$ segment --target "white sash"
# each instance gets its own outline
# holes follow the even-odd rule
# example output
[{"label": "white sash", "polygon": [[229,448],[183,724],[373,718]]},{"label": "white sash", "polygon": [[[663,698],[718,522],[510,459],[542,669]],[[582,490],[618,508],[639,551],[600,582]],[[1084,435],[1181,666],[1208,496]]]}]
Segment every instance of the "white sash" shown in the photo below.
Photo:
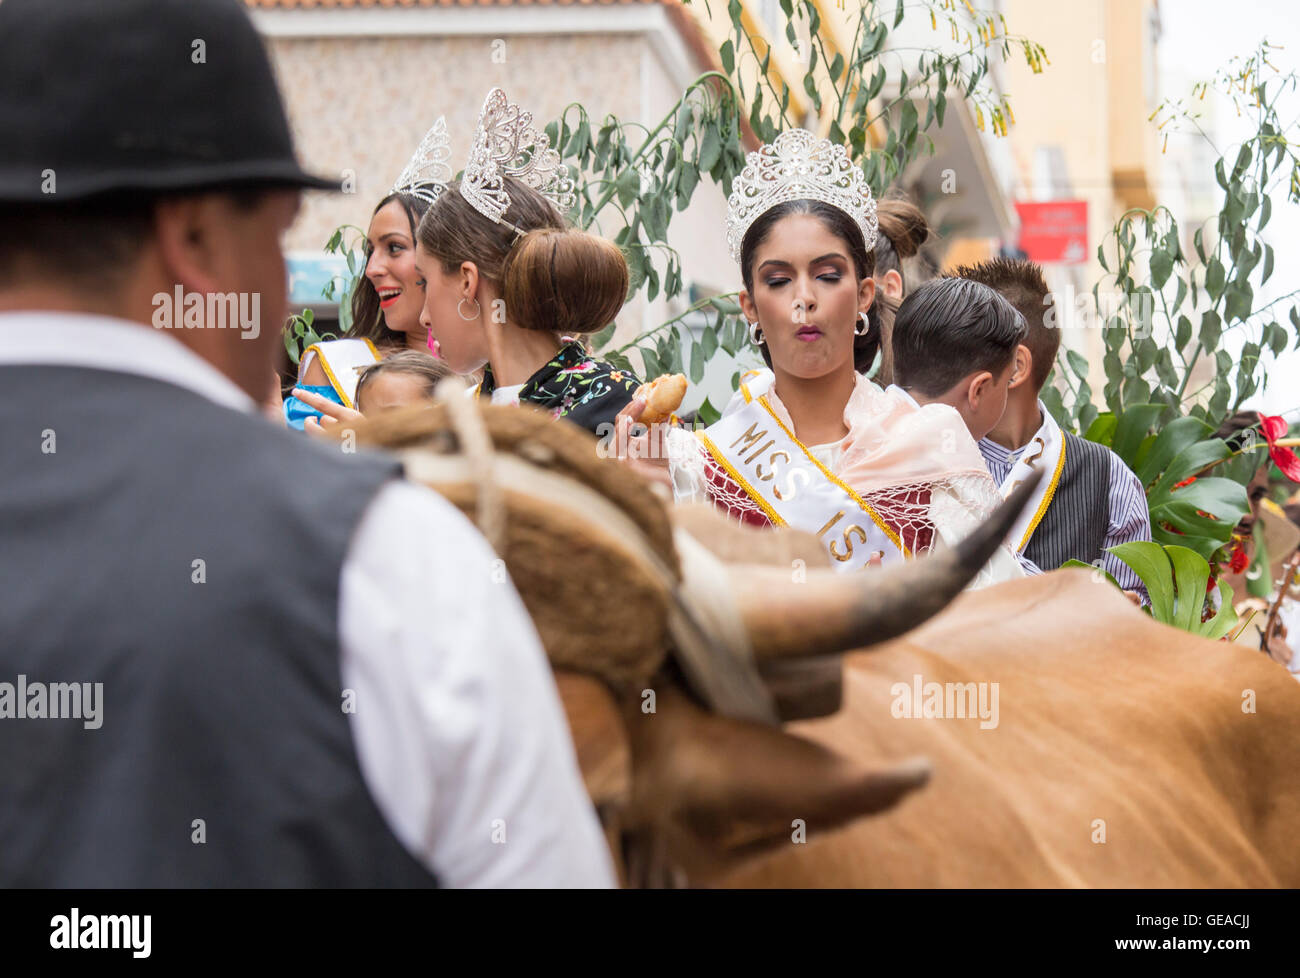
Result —
[{"label": "white sash", "polygon": [[879,556],[882,563],[892,563],[908,556],[898,535],[855,491],[841,481],[801,444],[774,413],[765,395],[745,390],[747,402],[698,435],[707,452],[763,511],[775,526],[792,526],[815,534],[832,559],[836,570],[850,570],[866,566],[873,557]]},{"label": "white sash", "polygon": [[1007,537],[1018,553],[1022,552],[1045,514],[1059,483],[1065,460],[1066,441],[1059,427],[1046,409],[1041,409],[1043,421],[1038,431],[1010,470],[998,489],[1004,499],[1041,465],[1050,473],[1050,477],[1042,480]]},{"label": "white sash", "polygon": [[382,358],[369,338],[347,338],[314,344],[304,351],[303,356],[313,352],[319,359],[322,367],[331,385],[346,407],[353,409],[359,369],[379,362]]}]

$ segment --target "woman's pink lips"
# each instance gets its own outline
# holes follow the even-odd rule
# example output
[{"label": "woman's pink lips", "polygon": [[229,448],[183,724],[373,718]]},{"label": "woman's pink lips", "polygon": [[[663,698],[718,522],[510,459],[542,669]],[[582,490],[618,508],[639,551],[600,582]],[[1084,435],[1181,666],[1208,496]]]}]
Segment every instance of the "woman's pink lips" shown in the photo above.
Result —
[{"label": "woman's pink lips", "polygon": [[387,308],[394,304],[400,297],[400,292],[398,294],[391,296],[386,299],[381,299],[380,304],[381,308]]},{"label": "woman's pink lips", "polygon": [[802,326],[796,332],[796,338],[808,342],[815,340],[823,335],[820,329],[814,326]]}]

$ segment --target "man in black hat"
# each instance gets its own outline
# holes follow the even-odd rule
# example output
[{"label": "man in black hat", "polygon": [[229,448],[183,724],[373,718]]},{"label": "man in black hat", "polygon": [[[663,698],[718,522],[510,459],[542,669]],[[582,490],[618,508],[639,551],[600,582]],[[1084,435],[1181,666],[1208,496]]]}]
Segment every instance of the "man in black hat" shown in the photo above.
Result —
[{"label": "man in black hat", "polygon": [[0,640],[0,886],[609,885],[609,855],[581,783],[558,698],[534,629],[487,545],[450,503],[400,479],[397,463],[379,456],[349,456],[291,436],[259,417],[285,307],[286,275],[279,239],[294,217],[301,188],[339,188],[299,169],[268,60],[254,28],[237,0],[0,0],[0,314],[0,548],[4,566]]}]

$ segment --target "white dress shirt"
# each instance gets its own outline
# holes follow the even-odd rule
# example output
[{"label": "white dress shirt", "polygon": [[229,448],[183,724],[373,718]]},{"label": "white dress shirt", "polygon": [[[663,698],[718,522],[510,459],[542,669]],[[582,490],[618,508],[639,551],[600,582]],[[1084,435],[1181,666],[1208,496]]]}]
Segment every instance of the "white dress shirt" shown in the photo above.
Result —
[{"label": "white dress shirt", "polygon": [[[378,806],[397,838],[448,887],[605,887],[615,883],[607,846],[584,788],[555,684],[534,626],[496,555],[468,520],[442,497],[419,485],[395,480],[380,490],[362,516],[342,567],[339,612],[342,681],[355,695],[350,721],[362,774]],[[88,367],[151,377],[192,391],[228,408],[254,413],[257,405],[226,377],[171,336],[144,325],[79,313],[0,313],[0,365],[43,364]]]}]

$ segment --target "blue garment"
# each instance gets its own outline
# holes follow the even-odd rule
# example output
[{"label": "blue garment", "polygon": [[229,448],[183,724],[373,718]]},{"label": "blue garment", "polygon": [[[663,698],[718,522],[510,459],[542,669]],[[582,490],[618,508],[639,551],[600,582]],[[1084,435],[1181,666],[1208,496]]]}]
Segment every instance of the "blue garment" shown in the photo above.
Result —
[{"label": "blue garment", "polygon": [[[289,427],[300,431],[304,430],[304,422],[309,417],[320,418],[322,414],[294,396],[288,396],[283,403],[285,417]],[[316,394],[342,406],[342,400],[331,385],[315,385],[297,384],[298,388],[308,392]]]}]

